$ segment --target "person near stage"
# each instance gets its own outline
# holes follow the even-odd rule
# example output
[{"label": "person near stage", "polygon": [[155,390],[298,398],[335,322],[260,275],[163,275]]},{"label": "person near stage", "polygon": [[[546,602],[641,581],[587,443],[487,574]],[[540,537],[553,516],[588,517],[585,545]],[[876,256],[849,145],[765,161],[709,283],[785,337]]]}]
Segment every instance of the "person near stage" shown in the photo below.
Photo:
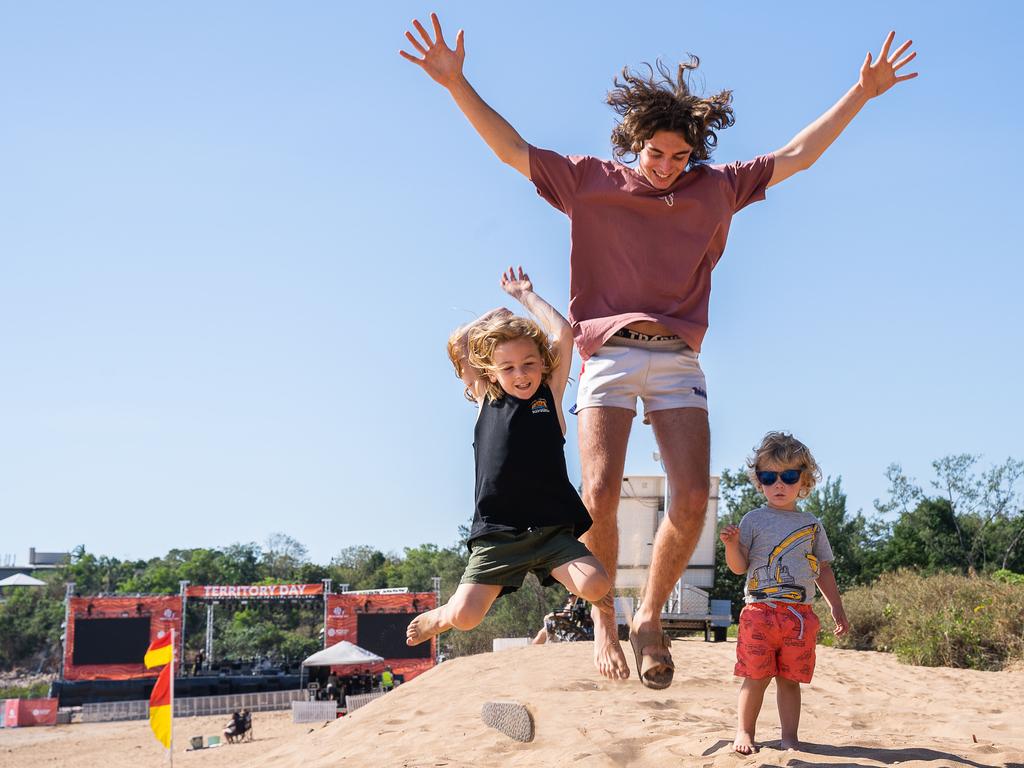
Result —
[{"label": "person near stage", "polygon": [[744,755],[756,751],[755,728],[765,692],[771,680],[775,678],[783,749],[797,748],[801,703],[800,683],[809,684],[815,668],[815,649],[819,623],[812,606],[816,585],[831,610],[837,637],[850,629],[831,565],[833,555],[825,529],[818,518],[797,508],[797,501],[808,496],[822,473],[807,447],[788,433],[769,432],[748,462],[752,483],[766,497],[766,505],[744,515],[739,525],[726,525],[720,533],[728,566],[733,573],[746,575],[743,610],[740,615],[735,674],[744,678],[739,696],[738,721],[734,750]]},{"label": "person near stage", "polygon": [[390,666],[385,666],[385,667],[381,675],[381,687],[384,692],[388,692],[394,689],[394,676]]},{"label": "person near stage", "polygon": [[335,672],[332,670],[328,676],[325,687],[324,695],[327,700],[333,700],[340,701],[338,686],[338,678]]},{"label": "person near stage", "polygon": [[570,367],[573,345],[569,323],[534,291],[528,274],[510,269],[501,276],[500,285],[541,323],[514,315],[503,309],[495,310],[453,333],[448,342],[449,357],[478,413],[475,426],[476,506],[468,541],[470,557],[460,584],[446,604],[416,616],[407,628],[407,644],[417,645],[448,629],[468,630],[478,625],[498,596],[516,591],[531,571],[545,584],[560,582],[571,592],[591,601],[600,601],[610,593],[611,583],[604,568],[578,538],[592,524],[586,509],[568,477],[564,455],[565,423],[561,403]]},{"label": "person near stage", "polygon": [[[729,90],[705,97],[692,92],[688,84],[700,61],[695,57],[671,70],[661,63],[644,71],[623,70],[606,99],[619,118],[611,136],[615,161],[561,154],[531,145],[475,91],[464,75],[465,41],[461,30],[449,48],[436,14],[431,14],[432,34],[416,19],[406,37],[413,50],[399,52],[447,90],[455,103],[497,157],[533,182],[539,195],[571,219],[569,318],[583,362],[577,402],[583,497],[594,524],[583,539],[614,581],[618,550],[617,511],[629,434],[639,396],[655,436],[668,479],[670,504],[656,536],[646,587],[629,632],[642,684],[661,689],[671,684],[674,668],[659,614],[686,566],[705,522],[710,472],[710,436],[707,406],[708,390],[698,357],[707,327],[712,270],[723,254],[733,214],[765,197],[765,190],[812,166],[870,99],[917,75],[899,73],[915,56],[908,41],[891,50],[895,33],[889,32],[877,57],[868,52],[853,86],[829,109],[776,151],[743,162],[721,165],[708,164],[720,131],[734,124]],[[596,667],[607,678],[628,678],[629,671],[618,637],[614,614],[594,610]]]}]

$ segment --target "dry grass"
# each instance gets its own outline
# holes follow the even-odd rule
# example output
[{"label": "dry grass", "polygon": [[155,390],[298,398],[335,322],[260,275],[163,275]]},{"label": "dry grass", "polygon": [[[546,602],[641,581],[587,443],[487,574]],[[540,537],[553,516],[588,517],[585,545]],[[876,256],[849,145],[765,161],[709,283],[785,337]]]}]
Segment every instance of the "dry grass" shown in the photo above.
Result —
[{"label": "dry grass", "polygon": [[[983,670],[999,670],[1015,667],[1024,662],[1024,585],[983,576],[968,577],[954,574],[923,575],[914,572],[903,571],[883,575],[871,585],[852,589],[842,596],[852,629],[848,636],[834,640],[836,647],[894,652],[902,662],[925,666],[942,666]],[[824,626],[831,626],[826,605],[819,601],[818,610]]]}]

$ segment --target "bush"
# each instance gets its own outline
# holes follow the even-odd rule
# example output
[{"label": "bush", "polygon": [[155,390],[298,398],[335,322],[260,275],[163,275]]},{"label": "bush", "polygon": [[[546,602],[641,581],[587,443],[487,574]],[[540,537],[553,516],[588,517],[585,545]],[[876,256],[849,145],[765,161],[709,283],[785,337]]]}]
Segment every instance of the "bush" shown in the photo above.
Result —
[{"label": "bush", "polygon": [[1002,569],[995,571],[992,575],[993,579],[1009,584],[1024,585],[1024,574],[1016,573],[1006,569]]},{"label": "bush", "polygon": [[[925,576],[915,572],[902,571],[883,575],[871,585],[850,589],[842,598],[851,626],[850,634],[835,641],[836,647],[894,652],[902,662],[925,666],[944,666],[985,670],[998,670],[1024,658],[1024,584],[988,577],[941,574]],[[820,601],[817,607],[824,628],[831,626],[827,605]]]},{"label": "bush", "polygon": [[0,686],[0,699],[6,699],[23,698],[30,699],[47,698],[50,687],[50,682],[38,682],[30,685],[14,686]]}]

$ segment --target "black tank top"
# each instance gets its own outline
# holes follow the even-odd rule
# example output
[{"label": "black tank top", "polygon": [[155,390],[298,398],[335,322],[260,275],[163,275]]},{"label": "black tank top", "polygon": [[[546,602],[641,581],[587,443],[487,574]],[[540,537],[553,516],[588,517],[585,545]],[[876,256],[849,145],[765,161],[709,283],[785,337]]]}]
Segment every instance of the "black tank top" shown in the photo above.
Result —
[{"label": "black tank top", "polygon": [[577,537],[590,528],[592,520],[567,475],[564,453],[564,440],[550,387],[543,383],[533,397],[523,400],[507,394],[499,400],[486,398],[480,409],[475,429],[476,497],[475,514],[468,541],[491,533],[507,531],[518,532],[533,528],[561,525],[570,526]]}]

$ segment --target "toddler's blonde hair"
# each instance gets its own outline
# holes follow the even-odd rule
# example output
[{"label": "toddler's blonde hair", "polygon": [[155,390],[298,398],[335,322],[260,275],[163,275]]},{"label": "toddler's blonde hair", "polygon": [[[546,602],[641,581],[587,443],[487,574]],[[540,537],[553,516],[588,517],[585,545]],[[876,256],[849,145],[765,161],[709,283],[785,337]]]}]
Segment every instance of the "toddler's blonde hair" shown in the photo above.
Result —
[{"label": "toddler's blonde hair", "polygon": [[783,468],[798,468],[802,470],[799,497],[806,498],[821,478],[820,468],[807,446],[787,432],[771,431],[766,434],[752,456],[747,459],[748,475],[759,492],[762,488],[756,474],[769,464]]},{"label": "toddler's blonde hair", "polygon": [[[537,347],[543,366],[542,382],[547,383],[551,373],[558,364],[558,356],[545,332],[533,320],[513,315],[494,317],[470,329],[468,345],[469,350],[468,361],[469,365],[485,374],[497,376],[497,369],[493,359],[495,350],[499,344],[523,338],[533,341]],[[505,394],[498,382],[488,380],[486,393],[492,399],[497,400],[502,398]]]}]

